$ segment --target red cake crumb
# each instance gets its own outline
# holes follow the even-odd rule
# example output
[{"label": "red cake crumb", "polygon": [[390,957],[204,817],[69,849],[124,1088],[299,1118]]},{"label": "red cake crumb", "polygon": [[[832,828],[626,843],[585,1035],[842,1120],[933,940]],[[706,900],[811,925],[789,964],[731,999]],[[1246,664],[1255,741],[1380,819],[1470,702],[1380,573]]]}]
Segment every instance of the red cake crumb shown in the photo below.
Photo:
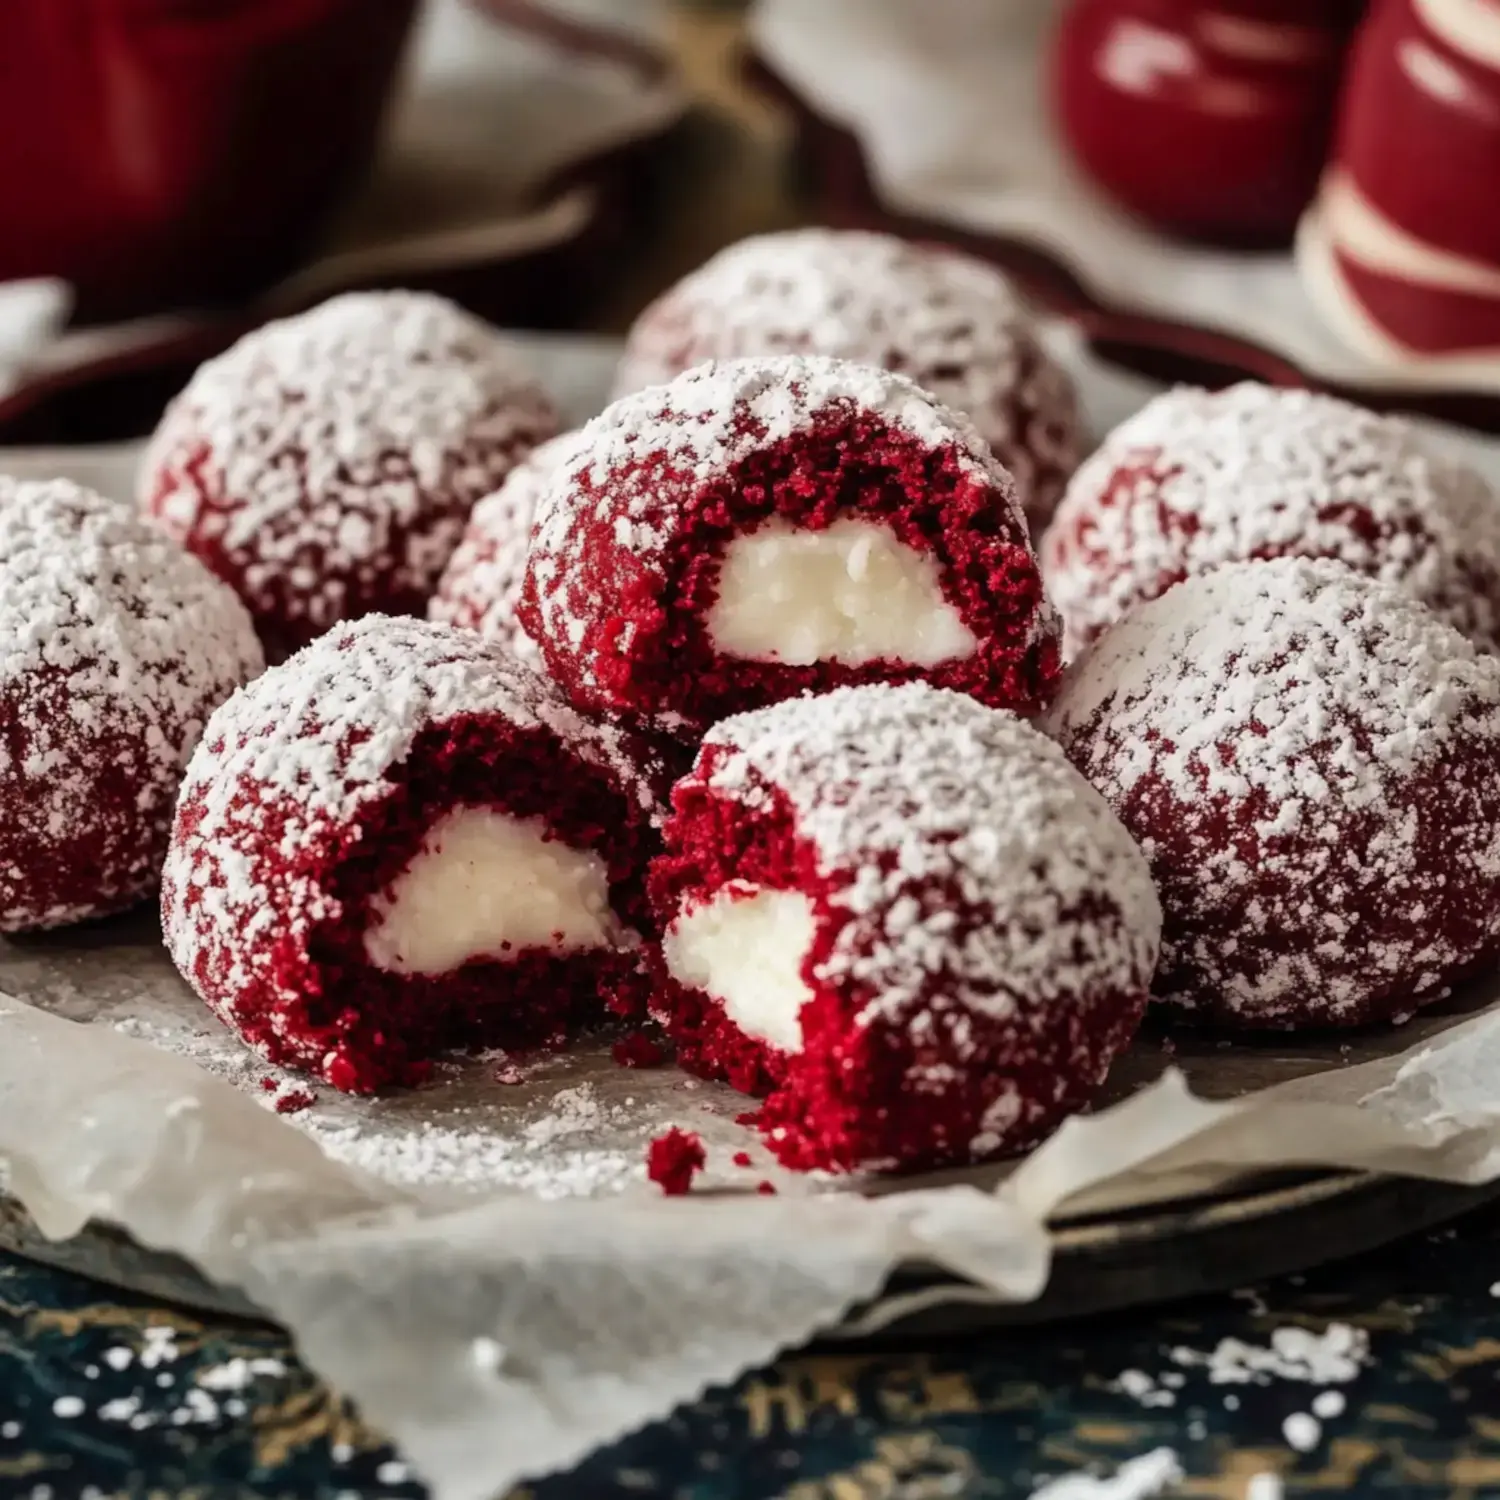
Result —
[{"label": "red cake crumb", "polygon": [[268,650],[279,658],[339,621],[374,612],[421,614],[476,502],[495,491],[520,458],[557,431],[557,417],[547,397],[497,332],[439,297],[409,292],[345,294],[305,314],[267,324],[203,366],[167,410],[141,467],[139,497],[143,512],[233,586],[250,609]]},{"label": "red cake crumb", "polygon": [[[561,688],[583,710],[630,717],[667,730],[698,732],[727,714],[842,684],[923,679],[1029,713],[1050,700],[1059,671],[1059,621],[1046,599],[1013,482],[965,420],[947,412],[905,378],[835,360],[788,356],[701,367],[664,386],[618,401],[587,426],[538,504],[519,616]],[[837,526],[873,526],[914,566],[928,570],[953,643],[921,662],[924,644],[892,657],[817,649],[802,657],[775,650],[731,654],[719,646],[712,620],[723,601],[728,550],[753,534],[800,546]],[[901,629],[905,615],[882,597],[855,621],[860,630]],[[762,602],[787,581],[774,576],[758,585]],[[866,554],[849,560],[848,577],[858,583]]]},{"label": "red cake crumb", "polygon": [[990,1157],[1030,1145],[1088,1100],[1140,1021],[1156,956],[1160,914],[1144,859],[1123,828],[1050,740],[1014,716],[924,684],[845,689],[732,718],[708,734],[692,774],[675,789],[664,854],[653,864],[648,885],[664,932],[661,1017],[685,1067],[768,1097],[750,1120],[783,1166],[840,1170],[932,1167]]},{"label": "red cake crumb", "polygon": [[653,303],[631,329],[615,386],[618,396],[663,383],[704,362],[783,354],[821,354],[907,375],[942,404],[968,416],[995,455],[1015,478],[1030,524],[1039,535],[1079,457],[1082,434],[1072,380],[1043,348],[1010,283],[996,268],[966,255],[881,234],[813,228],[753,236],[720,252]]},{"label": "red cake crumb", "polygon": [[690,1190],[693,1179],[706,1165],[706,1152],[700,1137],[695,1133],[672,1127],[650,1141],[647,1156],[647,1177],[659,1186],[665,1196],[685,1196]]},{"label": "red cake crumb", "polygon": [[292,1090],[280,1095],[274,1103],[275,1112],[285,1115],[304,1111],[316,1103],[316,1096],[312,1091],[305,1090]]},{"label": "red cake crumb", "polygon": [[1279,1029],[1360,1025],[1406,1017],[1500,954],[1500,663],[1397,588],[1367,579],[1327,559],[1232,564],[1179,585],[1109,631],[1076,663],[1047,724],[1140,842],[1157,878],[1166,919],[1156,996],[1224,1026]]},{"label": "red cake crumb", "polygon": [[0,932],[55,928],[132,907],[155,891],[179,782],[205,719],[233,690],[264,667],[249,617],[231,591],[168,540],[117,504],[69,481],[29,482],[0,477]]},{"label": "red cake crumb", "polygon": [[[373,616],[337,628],[230,700],[211,720],[187,773],[163,880],[163,926],[172,959],[205,1001],[268,1061],[312,1072],[343,1092],[421,1081],[434,1054],[459,1047],[524,1047],[545,1042],[579,1019],[645,1007],[642,936],[651,932],[642,879],[655,839],[660,771],[645,746],[619,730],[582,721],[547,684],[494,642],[426,622]],[[598,885],[566,887],[589,905],[587,941],[569,946],[560,933],[511,941],[494,935],[552,880],[540,864],[510,888],[496,883],[523,860],[581,860]],[[484,834],[525,835],[487,875],[468,857],[448,869],[467,883],[433,892],[422,885],[475,814]],[[443,921],[462,919],[452,952],[420,954]],[[577,911],[554,904],[541,917],[561,923],[581,920]],[[417,922],[393,927],[405,901],[419,901]]]},{"label": "red cake crumb", "polygon": [[1178,583],[1226,563],[1284,556],[1327,557],[1407,590],[1483,647],[1500,644],[1500,499],[1478,475],[1432,449],[1410,423],[1319,394],[1247,383],[1216,393],[1185,387],[1158,397],[1113,432],[1074,478],[1040,549],[1049,592],[1064,615],[1069,653],[1073,655],[1133,608]]},{"label": "red cake crumb", "polygon": [[767,1180],[763,1180],[757,1186],[756,1192],[760,1195],[765,1196],[776,1195],[778,1191],[774,1184]]},{"label": "red cake crumb", "polygon": [[741,1150],[733,1155],[733,1164],[739,1167],[746,1168],[752,1165],[752,1158],[749,1152]]},{"label": "red cake crumb", "polygon": [[472,630],[508,645],[519,658],[539,668],[542,655],[520,624],[517,609],[524,581],[531,529],[538,499],[558,467],[572,452],[578,436],[568,432],[541,445],[512,471],[497,491],[479,502],[471,514],[462,539],[444,571],[427,612],[431,620]]},{"label": "red cake crumb", "polygon": [[615,1043],[612,1049],[612,1056],[617,1065],[624,1067],[649,1069],[661,1066],[667,1058],[666,1050],[654,1039],[644,1032],[635,1032]]}]

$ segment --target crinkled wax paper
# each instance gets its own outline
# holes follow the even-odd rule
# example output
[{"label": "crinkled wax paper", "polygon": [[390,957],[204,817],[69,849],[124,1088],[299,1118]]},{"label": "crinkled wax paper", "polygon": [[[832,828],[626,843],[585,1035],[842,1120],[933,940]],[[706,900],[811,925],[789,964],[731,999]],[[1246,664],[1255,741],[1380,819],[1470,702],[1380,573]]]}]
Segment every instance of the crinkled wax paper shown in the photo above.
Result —
[{"label": "crinkled wax paper", "polygon": [[[92,1220],[120,1225],[146,1246],[179,1253],[289,1327],[306,1361],[399,1443],[442,1500],[484,1500],[519,1478],[558,1468],[835,1322],[876,1295],[892,1269],[914,1261],[942,1266],[1002,1299],[1033,1299],[1046,1283],[1049,1217],[1216,1188],[1240,1174],[1291,1165],[1372,1168],[1474,1184],[1500,1176],[1500,983],[1389,1035],[1314,1042],[1291,1037],[1232,1047],[1183,1037],[1170,1056],[1149,1036],[1117,1065],[1104,1110],[1071,1123],[1021,1165],[897,1183],[839,1183],[778,1172],[736,1117],[744,1099],[671,1070],[616,1067],[605,1035],[557,1057],[452,1059],[428,1088],[385,1100],[352,1100],[257,1062],[206,1012],[169,967],[148,911],[94,927],[0,944],[0,1153],[13,1192],[48,1236],[69,1237]],[[614,357],[609,346],[557,339],[529,344],[566,408],[580,419],[599,403]],[[711,1164],[692,1196],[669,1201],[643,1180],[645,1143],[671,1123],[700,1132]],[[74,474],[123,499],[130,489],[131,449],[0,455],[0,470]],[[1141,399],[1141,385],[1085,368],[1085,392],[1097,427]]]}]

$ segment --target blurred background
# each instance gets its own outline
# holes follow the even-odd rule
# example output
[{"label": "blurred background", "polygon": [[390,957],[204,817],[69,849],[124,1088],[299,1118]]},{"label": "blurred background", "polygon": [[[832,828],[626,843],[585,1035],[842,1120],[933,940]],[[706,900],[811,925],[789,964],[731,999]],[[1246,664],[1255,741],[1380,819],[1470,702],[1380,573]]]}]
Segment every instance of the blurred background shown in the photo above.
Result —
[{"label": "blurred background", "polygon": [[[869,225],[961,243],[1004,265],[1043,307],[1079,322],[1100,347],[1157,374],[1192,368],[1314,381],[1500,427],[1500,0],[563,0],[8,0],[0,19],[0,186],[8,206],[0,242],[0,378],[20,400],[0,405],[0,433],[8,442],[110,435],[137,424],[117,388],[57,408],[57,378],[82,367],[103,375],[200,358],[248,324],[354,286],[433,285],[504,325],[620,332],[649,299],[720,246],[756,231],[808,222]],[[140,409],[159,408],[162,391],[147,375]]]}]

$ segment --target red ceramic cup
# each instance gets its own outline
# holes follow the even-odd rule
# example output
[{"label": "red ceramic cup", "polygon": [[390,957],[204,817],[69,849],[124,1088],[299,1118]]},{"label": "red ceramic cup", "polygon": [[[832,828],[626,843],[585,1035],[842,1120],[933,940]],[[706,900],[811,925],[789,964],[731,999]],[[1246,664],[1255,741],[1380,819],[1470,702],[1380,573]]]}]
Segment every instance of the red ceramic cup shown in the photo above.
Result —
[{"label": "red ceramic cup", "polygon": [[1167,232],[1212,242],[1245,245],[1286,243],[1315,189],[1327,146],[1344,53],[1363,0],[1074,0],[1060,24],[1053,61],[1054,104],[1061,131],[1084,171],[1115,201]]},{"label": "red ceramic cup", "polygon": [[1334,151],[1317,204],[1303,228],[1301,250],[1310,288],[1340,326],[1378,354],[1404,356],[1478,355],[1500,361],[1500,0],[1378,0],[1352,51]]},{"label": "red ceramic cup", "polygon": [[369,157],[416,0],[4,0],[0,13],[0,279],[59,274],[74,284],[84,316],[113,317],[164,307],[243,298],[295,264],[324,215]]}]

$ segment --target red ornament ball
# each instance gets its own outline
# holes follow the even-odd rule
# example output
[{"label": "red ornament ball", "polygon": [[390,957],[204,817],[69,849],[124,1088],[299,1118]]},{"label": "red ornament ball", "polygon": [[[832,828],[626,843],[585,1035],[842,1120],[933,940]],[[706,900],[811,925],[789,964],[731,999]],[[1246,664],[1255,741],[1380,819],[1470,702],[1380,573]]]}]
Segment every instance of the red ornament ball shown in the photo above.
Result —
[{"label": "red ornament ball", "polygon": [[663,386],[620,399],[585,428],[539,500],[519,614],[556,681],[578,707],[691,735],[729,714],[843,684],[923,678],[1026,713],[1049,701],[1059,670],[1059,620],[1046,600],[1013,483],[966,421],[941,408],[906,378],[823,357],[782,356],[700,367]]},{"label": "red ornament ball", "polygon": [[663,383],[705,361],[782,354],[811,354],[835,357],[904,374],[942,403],[968,416],[1015,480],[1030,523],[1041,531],[1081,453],[1082,433],[1073,381],[1044,349],[1010,282],[998,269],[957,251],[874,233],[813,228],[754,236],[723,250],[649,306],[630,331],[615,386],[618,395]]},{"label": "red ornament ball", "polygon": [[1229,1027],[1282,1029],[1341,1027],[1404,1018],[1500,954],[1500,662],[1404,593],[1325,559],[1235,563],[1182,583],[1108,631],[1073,667],[1047,724],[1138,840],[1152,865],[1166,917],[1157,998]]},{"label": "red ornament ball", "polygon": [[1399,585],[1486,648],[1500,644],[1500,497],[1475,473],[1430,448],[1410,423],[1319,394],[1245,383],[1217,393],[1186,387],[1161,395],[1114,431],[1076,474],[1040,549],[1050,595],[1062,612],[1072,655],[1142,602],[1157,597],[1182,579],[1207,572],[1225,563],[1285,556],[1334,558],[1363,574]]},{"label": "red ornament ball", "polygon": [[184,783],[164,878],[163,929],[175,964],[210,1007],[270,1062],[315,1073],[337,1088],[358,1093],[420,1080],[435,1052],[465,1046],[523,1047],[545,1041],[572,1021],[643,1006],[644,868],[653,849],[660,775],[647,750],[617,730],[584,722],[537,675],[479,636],[418,621],[374,616],[337,627],[232,699],[211,719]]},{"label": "red ornament ball", "polygon": [[1161,916],[1144,859],[1116,818],[1050,740],[1011,714],[989,710],[969,697],[917,684],[847,688],[725,720],[708,734],[691,774],[675,788],[664,853],[651,868],[650,893],[664,931],[661,1017],[687,1068],[768,1097],[754,1122],[784,1166],[843,1170],[933,1167],[991,1157],[1031,1145],[1089,1099],[1139,1024],[1156,957]]},{"label": "red ornament ball", "polygon": [[181,775],[209,713],[265,665],[248,616],[234,595],[199,563],[121,506],[69,481],[26,482],[0,478],[0,815],[0,930],[11,932],[55,927],[129,908],[156,890]]},{"label": "red ornament ball", "polygon": [[279,658],[338,622],[372,612],[422,614],[476,502],[496,489],[519,460],[558,429],[552,404],[498,333],[441,298],[407,291],[342,295],[305,314],[267,324],[203,366],[168,409],[145,455],[138,492],[143,512],[233,586],[250,609],[269,651]]}]

